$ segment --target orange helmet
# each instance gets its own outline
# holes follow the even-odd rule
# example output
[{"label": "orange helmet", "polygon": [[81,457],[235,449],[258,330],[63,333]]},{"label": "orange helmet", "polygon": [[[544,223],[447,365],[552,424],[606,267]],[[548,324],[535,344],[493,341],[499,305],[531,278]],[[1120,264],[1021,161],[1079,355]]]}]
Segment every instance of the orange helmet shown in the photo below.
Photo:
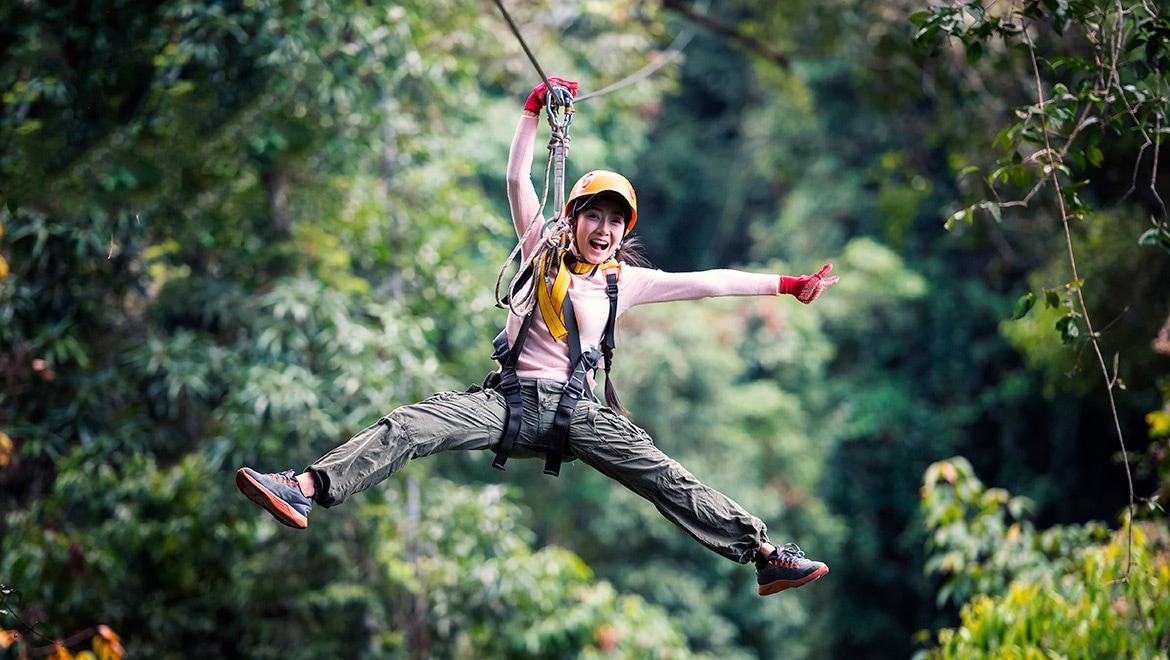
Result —
[{"label": "orange helmet", "polygon": [[627,235],[637,220],[637,202],[633,187],[625,177],[615,172],[603,170],[596,170],[587,173],[578,180],[571,190],[565,205],[564,216],[567,220],[572,213],[575,200],[604,192],[612,192],[618,194],[627,204],[630,210],[628,222],[625,229]]}]

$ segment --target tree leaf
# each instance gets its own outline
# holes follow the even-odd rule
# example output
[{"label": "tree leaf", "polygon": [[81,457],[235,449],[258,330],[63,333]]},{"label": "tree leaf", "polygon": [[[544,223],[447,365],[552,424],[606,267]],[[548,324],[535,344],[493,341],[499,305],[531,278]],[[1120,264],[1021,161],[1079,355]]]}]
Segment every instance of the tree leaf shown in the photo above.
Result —
[{"label": "tree leaf", "polygon": [[1059,319],[1055,326],[1061,336],[1062,343],[1066,344],[1071,344],[1079,337],[1080,333],[1079,327],[1076,323],[1074,315],[1071,313]]},{"label": "tree leaf", "polygon": [[1035,296],[1032,292],[1028,292],[1017,300],[1013,313],[1012,320],[1019,320],[1028,314],[1035,304]]},{"label": "tree leaf", "polygon": [[966,52],[966,61],[970,64],[975,64],[982,58],[983,52],[982,42],[974,41],[967,45]]}]

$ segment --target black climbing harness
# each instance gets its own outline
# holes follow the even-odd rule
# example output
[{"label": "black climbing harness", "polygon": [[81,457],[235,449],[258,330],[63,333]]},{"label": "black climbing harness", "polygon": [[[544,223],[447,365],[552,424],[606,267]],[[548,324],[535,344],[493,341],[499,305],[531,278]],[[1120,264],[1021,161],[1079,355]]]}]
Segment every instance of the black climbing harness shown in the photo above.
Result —
[{"label": "black climbing harness", "polygon": [[[567,456],[571,456],[569,433],[576,407],[581,400],[592,397],[587,374],[596,370],[603,357],[601,352],[591,347],[582,352],[578,326],[570,296],[566,294],[563,305],[570,362],[573,366],[572,373],[564,385],[554,419],[543,473],[558,477],[561,462]],[[501,364],[500,369],[489,375],[484,387],[497,389],[504,396],[506,407],[505,429],[496,450],[493,466],[502,471],[520,433],[523,410],[523,393],[516,366],[536,312],[534,308],[524,319],[513,344],[509,347],[506,332],[501,332],[493,342],[494,352],[492,357]],[[610,269],[605,272],[609,312],[602,341],[611,349],[615,346],[614,330],[617,312],[618,280],[617,269]]]}]

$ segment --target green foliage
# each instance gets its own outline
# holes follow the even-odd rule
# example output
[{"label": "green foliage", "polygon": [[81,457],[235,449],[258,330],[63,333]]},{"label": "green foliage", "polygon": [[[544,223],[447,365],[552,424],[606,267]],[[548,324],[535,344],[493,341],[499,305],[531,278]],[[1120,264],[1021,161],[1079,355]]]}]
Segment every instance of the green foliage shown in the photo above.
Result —
[{"label": "green foliage", "polygon": [[[1143,163],[1148,150],[1156,160],[1162,142],[1154,127],[1168,109],[1160,89],[1163,85],[1168,49],[1164,39],[1169,24],[1156,7],[1138,2],[1103,6],[1088,2],[1026,2],[1003,11],[989,10],[979,1],[934,8],[911,16],[919,30],[914,39],[934,46],[945,36],[958,42],[965,49],[969,66],[977,63],[985,52],[998,48],[997,64],[1010,59],[1013,49],[1030,55],[1038,89],[1027,89],[1033,98],[1013,109],[1016,121],[1001,127],[991,146],[1004,154],[969,194],[978,199],[949,217],[948,229],[961,220],[971,224],[977,211],[987,211],[997,223],[1003,222],[1005,208],[1045,204],[1060,220],[1089,220],[1103,203],[1112,197],[1088,177],[1122,158],[1118,165],[1132,172],[1129,190],[1148,200],[1153,226],[1136,237],[1139,245],[1162,245],[1167,213],[1156,192],[1158,174]],[[1086,338],[1082,332],[1090,321],[1077,303],[1081,280],[1058,287],[1045,287],[1040,295],[1049,305],[1062,304],[1069,308],[1054,326],[1064,344],[1071,344]],[[1112,135],[1139,148],[1136,157],[1129,151],[1103,151]],[[1076,258],[1071,236],[1067,255],[1076,273]],[[1030,36],[1029,27],[1048,28],[1055,33]],[[960,177],[979,171],[978,165],[963,168]],[[1017,307],[1018,316],[1026,312],[1027,303]],[[1043,65],[1035,63],[1040,53]]]},{"label": "green foliage", "polygon": [[[1076,295],[1083,294],[1091,313],[1110,322],[1098,331],[1112,375],[1122,389],[1155,392],[1157,380],[1166,373],[1164,356],[1148,351],[1164,320],[1160,281],[1170,274],[1170,266],[1162,252],[1135,248],[1132,236],[1143,224],[1141,217],[1120,210],[1106,209],[1096,212],[1093,222],[1075,225],[1070,229],[1081,250],[1077,263],[1078,279],[1072,279],[1066,255],[1053,255],[1037,265],[1027,282],[1021,284],[1038,303],[1019,319],[1001,324],[1001,331],[1026,358],[1031,366],[1044,376],[1046,393],[1072,392],[1082,395],[1100,387],[1100,370],[1093,365],[1085,343],[1091,338],[1080,329],[1084,320]],[[1155,405],[1157,398],[1143,395],[1143,405]],[[1055,331],[1062,341],[1051,341]]]},{"label": "green foliage", "polygon": [[[1011,322],[1002,323],[1002,331],[1041,377],[1046,398],[1079,397],[1079,414],[1098,409],[1113,422],[1102,424],[1131,457],[1146,442],[1132,433],[1143,406],[1155,406],[1161,397],[1151,396],[1166,373],[1165,360],[1147,350],[1167,309],[1161,284],[1166,275],[1165,253],[1142,248],[1161,245],[1167,215],[1158,190],[1164,183],[1156,165],[1163,144],[1157,127],[1165,115],[1166,20],[1163,6],[1144,3],[1030,2],[998,8],[976,1],[915,13],[916,39],[931,48],[947,44],[965,52],[966,64],[954,61],[950,68],[966,75],[1013,69],[1029,72],[1027,85],[1005,83],[998,95],[1008,101],[1002,108],[967,115],[996,133],[988,143],[1000,157],[984,169],[988,156],[951,157],[965,207],[951,214],[946,226],[959,233],[959,220],[971,223],[979,211],[987,211],[1008,236],[1020,231],[1053,238],[1062,249],[1044,249],[1041,241],[1016,241],[1026,255],[1029,292],[1018,299]],[[1109,646],[1095,640],[1086,646],[1110,655]],[[1095,443],[1085,447],[1103,457],[1107,451]],[[1148,477],[1155,471],[1148,466],[1135,471]]]},{"label": "green foliage", "polygon": [[476,491],[429,478],[426,490],[393,490],[358,499],[340,521],[318,516],[313,531],[293,536],[239,497],[226,497],[230,485],[197,453],[169,470],[140,455],[118,470],[106,464],[90,470],[93,458],[79,451],[62,463],[52,493],[25,510],[5,512],[0,572],[21,594],[24,607],[45,622],[43,633],[58,636],[90,624],[96,610],[114,630],[124,630],[132,657],[222,657],[238,653],[258,658],[283,656],[296,647],[298,657],[398,657],[407,651],[435,657],[464,657],[481,652],[510,657],[589,656],[601,647],[621,657],[641,657],[646,651],[664,649],[687,658],[683,638],[660,610],[593,578],[588,568],[570,552],[554,548],[532,551],[530,532],[517,523],[526,516],[496,488]]},{"label": "green foliage", "polygon": [[[669,454],[767,520],[775,540],[794,540],[833,569],[815,588],[758,601],[749,569],[710,555],[633,494],[576,465],[555,481],[524,464],[506,473],[511,489],[456,487],[434,475],[500,479],[481,456],[435,458],[327,513],[300,535],[276,526],[232,490],[230,470],[239,462],[276,470],[302,465],[396,405],[483,377],[488,341],[503,321],[490,289],[512,241],[502,178],[509,134],[536,74],[490,4],[451,0],[386,5],[337,1],[203,3],[184,0],[28,1],[0,8],[0,274],[0,412],[0,576],[55,634],[108,621],[136,656],[475,657],[825,656],[900,655],[914,630],[939,617],[913,521],[922,470],[959,450],[1035,501],[1038,517],[1078,520],[1118,509],[1119,493],[1096,479],[1108,458],[1080,349],[1091,335],[1069,303],[1076,292],[1105,320],[1126,427],[1159,431],[1166,362],[1140,354],[1164,318],[1167,234],[1152,163],[1165,62],[1164,20],[1139,7],[1028,1],[1015,16],[977,2],[934,8],[912,19],[886,3],[728,3],[692,21],[683,3],[525,3],[510,8],[548,74],[577,78],[588,93],[646,64],[684,26],[699,30],[676,67],[578,107],[569,175],[602,166],[627,171],[638,188],[651,260],[669,269],[752,264],[783,273],[812,272],[831,257],[842,282],[807,309],[789,299],[692,303],[633,312],[623,326],[614,378],[627,403]],[[966,578],[950,572],[948,605],[984,586],[1003,596],[1010,571],[1043,572],[1047,542],[1070,548],[1083,538],[1072,526],[1051,538],[1005,510],[1011,498],[983,494],[990,511],[978,533],[940,526]],[[1063,270],[1053,203],[1063,201],[1074,218],[1073,237],[1089,246],[1076,277]],[[1105,65],[1123,84],[1101,92],[1084,36],[1108,34],[1125,46]],[[1131,455],[1135,474],[1166,487],[1165,442]],[[951,197],[998,222],[944,225]],[[1045,96],[1037,96],[1025,50],[1005,44],[1034,39]],[[1026,214],[1011,206],[1047,175],[1064,194],[1041,188]],[[911,46],[916,30],[925,44],[958,43],[957,58]],[[985,539],[1018,529],[1009,558]],[[1020,320],[1002,325],[1025,290]]]},{"label": "green foliage", "polygon": [[1013,580],[1034,580],[1075,557],[1076,553],[1091,543],[1104,540],[1105,530],[1099,523],[1036,530],[1028,518],[1033,506],[1027,498],[1013,497],[1003,489],[986,487],[976,476],[970,463],[961,456],[930,465],[925,473],[922,491],[922,510],[925,527],[929,534],[926,548],[934,554],[924,566],[929,573],[943,575],[945,580],[936,597],[940,606],[948,602],[962,604],[977,594],[996,596],[1004,593]]},{"label": "green foliage", "polygon": [[[529,514],[510,503],[502,488],[468,489],[428,476],[424,487],[409,469],[402,484],[354,498],[352,512],[342,512],[343,523],[325,522],[334,541],[321,548],[338,571],[282,598],[309,620],[321,609],[352,613],[354,629],[317,636],[307,631],[305,643],[319,636],[320,657],[347,652],[355,638],[368,641],[367,654],[377,658],[407,652],[422,657],[468,657],[482,654],[509,657],[586,656],[605,645],[621,657],[637,657],[648,648],[666,648],[686,656],[683,638],[661,611],[637,597],[619,594],[607,583],[595,581],[589,569],[573,554],[556,547],[531,550],[531,534],[522,523]],[[311,572],[312,560],[302,560],[282,549],[270,562],[289,561]],[[363,548],[360,563],[346,567],[353,552]],[[627,626],[634,626],[646,636],[631,635]],[[273,649],[285,647],[274,638]],[[607,629],[617,627],[617,637]]]},{"label": "green foliage", "polygon": [[929,652],[931,658],[1001,657],[1007,658],[1076,657],[1163,657],[1168,653],[1166,624],[1170,606],[1170,539],[1163,524],[1135,525],[1131,542],[1125,529],[1109,534],[1101,525],[1075,525],[1036,530],[1025,516],[1029,503],[1002,490],[983,486],[965,459],[955,458],[932,465],[924,476],[922,506],[932,556],[926,570],[946,576],[938,599],[962,603],[960,627],[938,631],[938,647]]},{"label": "green foliage", "polygon": [[171,469],[161,469],[153,459],[136,455],[119,470],[80,450],[63,460],[52,491],[25,509],[6,510],[1,523],[6,531],[0,544],[0,569],[11,586],[21,591],[23,618],[43,621],[46,634],[59,637],[93,624],[96,618],[123,632],[134,656],[174,657],[174,649],[186,648],[192,653],[218,654],[225,651],[215,629],[235,623],[249,581],[234,584],[240,560],[256,547],[235,503],[223,498],[219,487],[206,487],[214,478],[201,458],[193,456]]}]

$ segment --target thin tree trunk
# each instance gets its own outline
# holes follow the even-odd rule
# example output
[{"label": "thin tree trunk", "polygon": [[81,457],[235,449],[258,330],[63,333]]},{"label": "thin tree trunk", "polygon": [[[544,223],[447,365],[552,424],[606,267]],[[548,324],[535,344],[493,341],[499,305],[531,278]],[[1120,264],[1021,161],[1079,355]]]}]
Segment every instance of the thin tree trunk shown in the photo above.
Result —
[{"label": "thin tree trunk", "polygon": [[274,163],[263,169],[262,180],[268,199],[272,238],[279,240],[287,240],[292,238],[292,231],[288,200],[289,184],[289,177],[286,169],[278,163]]}]

